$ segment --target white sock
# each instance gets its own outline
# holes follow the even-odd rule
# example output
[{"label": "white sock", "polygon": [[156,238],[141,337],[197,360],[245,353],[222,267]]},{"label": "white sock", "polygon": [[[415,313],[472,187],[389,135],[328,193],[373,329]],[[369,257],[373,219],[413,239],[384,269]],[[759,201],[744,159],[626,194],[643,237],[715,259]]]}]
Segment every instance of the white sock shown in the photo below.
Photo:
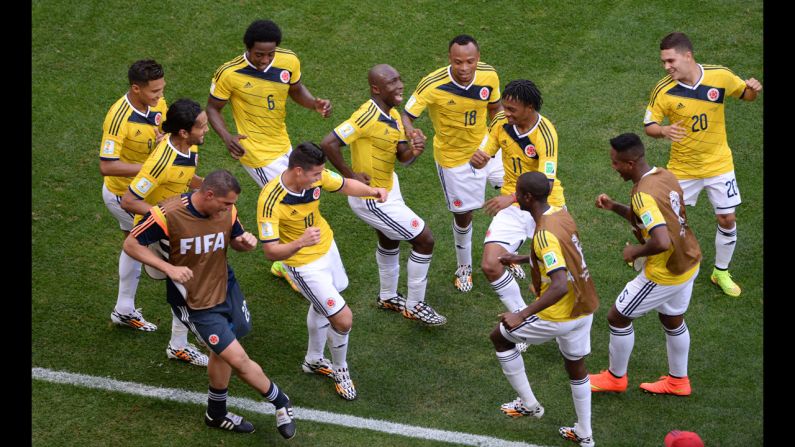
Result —
[{"label": "white sock", "polygon": [[307,314],[306,320],[308,332],[308,343],[307,352],[305,358],[306,361],[315,361],[324,357],[324,353],[327,337],[327,332],[330,324],[327,318],[316,311],[312,305],[310,305]]},{"label": "white sock", "polygon": [[531,409],[536,408],[539,404],[531,389],[525,370],[523,359],[520,352],[516,348],[503,352],[495,352],[504,374],[513,388],[524,403],[526,407]]},{"label": "white sock", "polygon": [[329,330],[327,332],[329,348],[331,352],[332,362],[334,371],[344,368],[347,368],[347,355],[349,335],[350,331],[343,333],[336,331],[333,326],[329,326]]},{"label": "white sock", "polygon": [[570,384],[575,411],[577,415],[577,434],[582,437],[587,437],[592,435],[591,420],[591,393],[590,380],[588,374],[584,379],[570,380]]},{"label": "white sock", "polygon": [[514,278],[512,274],[505,270],[500,278],[490,283],[492,287],[508,311],[513,312],[520,310],[526,307],[526,305],[522,298],[520,288],[517,282]]},{"label": "white sock", "polygon": [[384,299],[392,298],[396,296],[400,270],[399,261],[400,248],[392,249],[384,249],[378,244],[375,256],[379,271],[380,287],[379,298]]},{"label": "white sock", "polygon": [[715,267],[721,270],[727,270],[731,261],[736,244],[737,238],[737,228],[736,223],[733,228],[727,229],[717,226],[715,241]]},{"label": "white sock", "polygon": [[187,345],[188,341],[187,339],[188,329],[180,320],[177,316],[172,309],[172,330],[170,343],[171,347],[175,349],[179,349],[183,348]]},{"label": "white sock", "polygon": [[634,346],[634,326],[631,324],[625,328],[616,328],[609,324],[610,333],[609,344],[609,369],[615,376],[622,377],[627,373],[629,359]]},{"label": "white sock", "polygon": [[458,227],[454,219],[453,224],[453,232],[456,251],[457,265],[472,265],[471,250],[472,228],[472,222],[465,228]]},{"label": "white sock", "polygon": [[666,335],[666,341],[669,369],[669,374],[678,377],[683,377],[687,376],[688,357],[690,342],[690,334],[685,322],[683,321],[681,326],[673,330],[670,330],[664,327]]},{"label": "white sock", "polygon": [[119,260],[119,265],[118,269],[119,275],[119,284],[117,302],[114,309],[121,314],[131,314],[135,309],[135,296],[141,272],[141,263],[139,262],[122,251]]},{"label": "white sock", "polygon": [[407,282],[408,288],[406,300],[406,307],[412,309],[420,302],[425,300],[425,294],[427,283],[427,276],[432,256],[432,254],[421,254],[411,250],[407,264]]}]

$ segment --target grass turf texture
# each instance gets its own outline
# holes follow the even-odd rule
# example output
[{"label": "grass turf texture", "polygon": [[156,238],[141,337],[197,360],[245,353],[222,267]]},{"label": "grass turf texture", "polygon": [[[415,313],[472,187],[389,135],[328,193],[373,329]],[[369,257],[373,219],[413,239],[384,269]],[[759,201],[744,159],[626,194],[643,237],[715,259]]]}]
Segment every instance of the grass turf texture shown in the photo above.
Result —
[{"label": "grass turf texture", "polygon": [[[642,134],[642,118],[651,88],[664,74],[659,62],[658,40],[675,29],[689,33],[699,62],[725,65],[742,77],[762,80],[762,2],[566,2],[522,4],[510,2],[414,2],[381,5],[376,13],[359,2],[319,2],[278,6],[249,2],[166,2],[138,8],[122,2],[74,4],[47,0],[32,5],[32,365],[200,392],[207,389],[206,371],[165,359],[170,317],[161,282],[141,278],[136,302],[160,329],[148,335],[112,326],[108,318],[117,292],[117,264],[121,241],[118,225],[102,204],[97,163],[102,121],[110,105],[127,89],[126,70],[135,59],[153,57],[166,68],[166,100],[189,97],[204,105],[214,69],[243,52],[242,33],[255,18],[271,18],[283,28],[283,47],[296,51],[302,62],[303,81],[315,95],[333,100],[334,112],[327,121],[289,101],[287,123],[293,145],[308,139],[317,142],[368,98],[366,71],[375,63],[389,63],[402,73],[407,99],[422,76],[447,63],[447,43],[456,33],[471,33],[481,43],[481,60],[496,67],[503,87],[510,79],[529,78],[538,84],[545,102],[541,112],[555,123],[560,138],[559,171],[569,208],[578,223],[587,260],[602,302],[594,320],[588,368],[593,373],[607,367],[608,336],[606,312],[633,273],[621,263],[620,247],[633,238],[626,224],[613,214],[594,209],[593,200],[600,191],[626,203],[630,187],[610,168],[607,139],[628,130]],[[443,328],[426,328],[373,306],[378,290],[374,232],[352,214],[343,195],[324,194],[321,210],[332,227],[351,282],[344,295],[355,315],[348,360],[360,396],[354,403],[341,401],[330,382],[299,372],[306,346],[306,302],[270,273],[261,251],[229,254],[253,317],[254,331],[242,341],[248,352],[299,406],[546,445],[563,445],[556,428],[575,421],[568,381],[555,343],[530,348],[524,357],[532,387],[548,413],[540,421],[509,420],[497,408],[516,396],[502,374],[488,338],[503,307],[477,267],[489,216],[476,212],[473,232],[474,290],[462,295],[452,287],[455,262],[449,214],[446,210],[429,148],[411,168],[397,167],[405,200],[431,227],[437,243],[429,274],[427,300],[450,320]],[[688,214],[705,255],[687,316],[692,338],[689,371],[695,393],[685,399],[644,395],[636,386],[667,372],[664,334],[654,314],[635,321],[636,342],[629,368],[630,389],[626,394],[593,396],[594,439],[604,446],[658,445],[670,429],[694,430],[713,446],[759,445],[762,439],[762,94],[754,104],[729,99],[726,114],[743,205],[738,210],[738,242],[731,268],[744,293],[739,299],[728,298],[708,281],[714,258],[715,219],[704,193]],[[33,382],[33,444],[212,444],[257,445],[277,439],[270,416],[254,415],[259,433],[246,437],[206,430],[201,421],[202,408]],[[244,185],[238,206],[244,226],[254,229],[257,192],[254,184],[211,130],[201,148],[200,176],[218,167],[232,170]],[[299,421],[298,444],[431,445],[435,443]],[[643,137],[651,164],[665,165],[669,143]],[[257,398],[255,391],[233,378],[230,395]],[[405,262],[410,246],[402,244],[400,290],[405,291]],[[430,136],[433,132],[426,113],[416,123]],[[227,124],[234,125],[227,106]]]}]

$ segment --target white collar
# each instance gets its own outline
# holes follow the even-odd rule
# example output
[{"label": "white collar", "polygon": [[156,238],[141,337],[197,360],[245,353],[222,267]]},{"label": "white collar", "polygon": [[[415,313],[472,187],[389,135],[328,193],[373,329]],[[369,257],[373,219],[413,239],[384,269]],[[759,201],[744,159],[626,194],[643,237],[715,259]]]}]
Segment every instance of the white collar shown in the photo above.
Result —
[{"label": "white collar", "polygon": [[700,84],[704,77],[704,71],[703,67],[699,64],[695,64],[699,67],[700,73],[700,75],[696,83],[692,86],[687,85],[680,81],[677,81],[678,84],[688,89],[692,90],[696,90]]},{"label": "white collar", "polygon": [[539,112],[538,114],[538,118],[536,122],[531,129],[529,129],[526,133],[522,134],[520,134],[518,129],[515,124],[514,126],[513,124],[513,129],[519,138],[521,138],[525,137],[531,133],[537,128],[541,121],[543,117]]},{"label": "white collar", "polygon": [[475,81],[477,74],[477,70],[472,80],[469,85],[465,86],[463,86],[455,81],[451,71],[451,66],[448,66],[447,69],[449,78],[450,78],[453,84],[464,90],[468,90],[475,82]]},{"label": "white collar", "polygon": [[124,99],[133,110],[135,112],[145,118],[148,117],[149,111],[150,111],[150,107],[148,105],[146,113],[144,113],[138,110],[133,106],[128,97],[129,92],[124,95]]},{"label": "white collar", "polygon": [[180,156],[187,158],[191,157],[190,156],[190,149],[189,147],[188,154],[184,154],[172,144],[171,139],[171,135],[168,136],[167,142],[168,146],[173,150]]},{"label": "white collar", "polygon": [[300,192],[302,193],[296,193],[292,191],[283,183],[282,178],[283,174],[279,174],[279,182],[280,184],[288,194],[298,197],[303,197],[306,191],[305,189]]},{"label": "white collar", "polygon": [[248,65],[254,69],[263,73],[267,72],[268,70],[272,65],[275,59],[275,55],[274,57],[271,61],[271,62],[266,68],[262,70],[258,70],[248,59],[246,55],[246,51],[243,54],[244,59],[247,63]]}]

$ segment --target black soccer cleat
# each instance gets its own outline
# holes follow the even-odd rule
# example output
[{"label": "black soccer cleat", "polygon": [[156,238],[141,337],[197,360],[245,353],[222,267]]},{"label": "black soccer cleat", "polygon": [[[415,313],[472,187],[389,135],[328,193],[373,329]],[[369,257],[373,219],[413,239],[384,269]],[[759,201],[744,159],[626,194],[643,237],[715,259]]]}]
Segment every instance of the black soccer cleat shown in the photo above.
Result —
[{"label": "black soccer cleat", "polygon": [[256,430],[253,424],[243,418],[243,417],[227,411],[226,417],[215,419],[211,419],[207,413],[205,415],[205,421],[206,425],[212,428],[217,428],[240,433],[252,433]]}]

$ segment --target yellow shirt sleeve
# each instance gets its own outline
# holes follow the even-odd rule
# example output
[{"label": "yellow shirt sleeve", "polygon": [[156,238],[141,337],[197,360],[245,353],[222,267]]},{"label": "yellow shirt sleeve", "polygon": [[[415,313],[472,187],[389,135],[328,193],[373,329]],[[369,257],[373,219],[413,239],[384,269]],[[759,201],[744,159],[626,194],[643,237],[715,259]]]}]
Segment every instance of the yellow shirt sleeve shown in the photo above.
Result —
[{"label": "yellow shirt sleeve", "polygon": [[638,192],[632,196],[632,210],[639,220],[642,227],[644,237],[649,238],[650,231],[660,225],[666,225],[666,222],[653,197],[645,192]]},{"label": "yellow shirt sleeve", "polygon": [[553,233],[545,230],[541,230],[534,235],[533,242],[533,248],[537,258],[543,268],[543,274],[548,277],[553,272],[562,268],[567,268],[559,241]]},{"label": "yellow shirt sleeve", "polygon": [[322,174],[321,178],[320,185],[322,189],[331,192],[335,192],[340,190],[344,185],[344,180],[342,176],[335,172],[328,169],[325,169]]}]

